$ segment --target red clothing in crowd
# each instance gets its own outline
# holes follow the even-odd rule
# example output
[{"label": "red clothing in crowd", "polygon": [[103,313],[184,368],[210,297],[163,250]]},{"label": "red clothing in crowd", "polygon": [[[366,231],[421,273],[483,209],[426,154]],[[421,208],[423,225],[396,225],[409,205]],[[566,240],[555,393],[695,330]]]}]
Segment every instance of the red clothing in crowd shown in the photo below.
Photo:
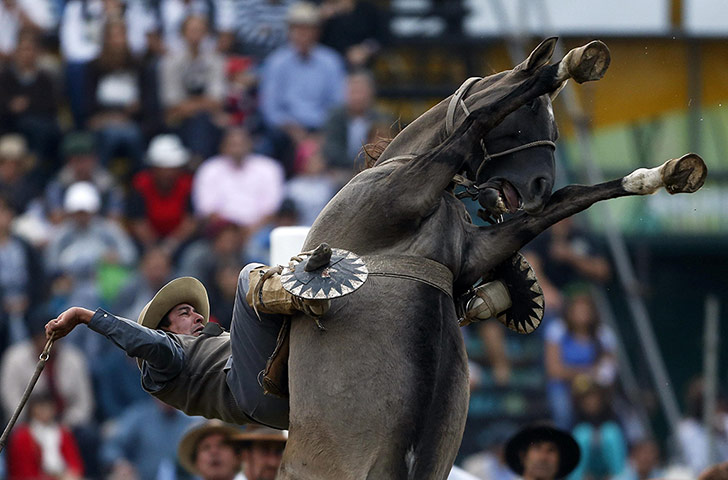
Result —
[{"label": "red clothing in crowd", "polygon": [[[8,444],[7,453],[7,464],[8,480],[52,480],[58,478],[43,471],[42,462],[42,453],[40,445],[34,439],[28,424],[22,424],[17,427]],[[84,470],[81,456],[76,442],[70,431],[63,427],[59,427],[61,431],[60,453],[66,465],[67,471],[74,473],[82,478]]]},{"label": "red clothing in crowd", "polygon": [[185,173],[178,177],[174,186],[170,192],[161,192],[156,185],[150,171],[146,170],[138,173],[133,180],[133,187],[137,196],[136,202],[132,199],[131,203],[137,203],[132,209],[136,211],[129,212],[132,218],[146,217],[157,235],[164,237],[173,232],[180,224],[191,210],[190,198],[192,186],[192,177],[190,173]]}]

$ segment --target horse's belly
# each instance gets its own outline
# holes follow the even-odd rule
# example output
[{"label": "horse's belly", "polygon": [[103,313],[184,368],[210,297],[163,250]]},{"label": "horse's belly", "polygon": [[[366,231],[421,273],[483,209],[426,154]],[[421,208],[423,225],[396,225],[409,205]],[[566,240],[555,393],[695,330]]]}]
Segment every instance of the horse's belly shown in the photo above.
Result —
[{"label": "horse's belly", "polygon": [[412,281],[371,277],[358,292],[332,302],[332,308],[322,321],[327,330],[320,332],[310,319],[299,317],[294,320],[291,335],[289,369],[291,431],[285,460],[303,459],[312,478],[365,478],[374,472],[378,473],[370,478],[406,478],[416,462],[430,462],[435,473],[442,469],[439,462],[452,463],[462,435],[467,407],[467,367],[462,338],[456,321],[453,303],[448,297],[431,287]]}]

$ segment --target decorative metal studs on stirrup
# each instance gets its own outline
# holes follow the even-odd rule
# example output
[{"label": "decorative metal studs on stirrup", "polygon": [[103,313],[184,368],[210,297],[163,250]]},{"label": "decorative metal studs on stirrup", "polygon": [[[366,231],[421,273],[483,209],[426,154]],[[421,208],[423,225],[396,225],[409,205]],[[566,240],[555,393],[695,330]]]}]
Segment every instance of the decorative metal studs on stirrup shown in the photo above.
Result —
[{"label": "decorative metal studs on stirrup", "polygon": [[284,268],[281,274],[281,281],[284,289],[295,296],[307,299],[328,299],[337,298],[352,293],[363,285],[368,276],[368,270],[363,260],[354,253],[341,249],[331,248],[331,257],[329,262],[311,271],[306,270],[307,260],[300,257],[304,255],[309,255],[313,252],[292,258],[288,266]]},{"label": "decorative metal studs on stirrup", "polygon": [[494,277],[504,281],[512,300],[512,306],[506,310],[498,317],[499,321],[513,331],[524,334],[533,332],[541,323],[544,313],[544,301],[543,292],[532,268],[520,253],[516,253],[513,257],[496,267]]}]

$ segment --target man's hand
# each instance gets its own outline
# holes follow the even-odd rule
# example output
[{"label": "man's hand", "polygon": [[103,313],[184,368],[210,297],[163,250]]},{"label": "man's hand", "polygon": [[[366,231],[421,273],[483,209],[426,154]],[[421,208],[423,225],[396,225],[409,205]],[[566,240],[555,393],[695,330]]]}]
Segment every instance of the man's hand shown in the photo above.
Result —
[{"label": "man's hand", "polygon": [[55,334],[54,340],[57,340],[67,335],[80,323],[88,324],[94,315],[94,311],[79,307],[72,307],[63,312],[55,319],[47,323],[45,328],[47,338],[50,338],[50,334]]}]

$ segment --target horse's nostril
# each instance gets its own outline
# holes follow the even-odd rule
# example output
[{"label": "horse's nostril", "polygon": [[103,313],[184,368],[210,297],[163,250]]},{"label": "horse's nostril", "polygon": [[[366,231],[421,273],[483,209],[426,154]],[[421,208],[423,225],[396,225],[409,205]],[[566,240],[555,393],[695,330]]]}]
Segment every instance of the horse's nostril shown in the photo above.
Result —
[{"label": "horse's nostril", "polygon": [[551,187],[551,183],[548,178],[542,176],[536,178],[531,181],[531,185],[530,192],[534,197],[542,197],[547,194]]}]

